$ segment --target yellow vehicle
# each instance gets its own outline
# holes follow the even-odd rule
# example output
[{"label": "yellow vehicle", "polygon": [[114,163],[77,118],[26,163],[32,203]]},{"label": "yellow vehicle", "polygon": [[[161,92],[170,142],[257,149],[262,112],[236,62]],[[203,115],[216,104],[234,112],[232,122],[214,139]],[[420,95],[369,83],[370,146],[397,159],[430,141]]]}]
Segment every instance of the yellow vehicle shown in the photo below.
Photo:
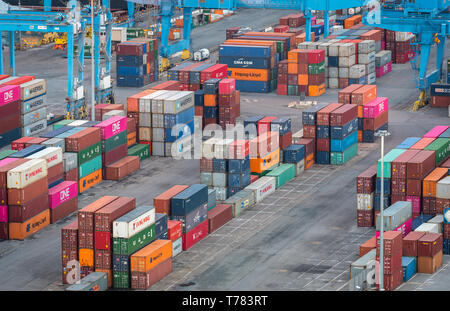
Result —
[{"label": "yellow vehicle", "polygon": [[57,38],[55,38],[54,43],[53,50],[60,50],[65,51],[67,47],[67,37],[66,33],[64,33]]}]

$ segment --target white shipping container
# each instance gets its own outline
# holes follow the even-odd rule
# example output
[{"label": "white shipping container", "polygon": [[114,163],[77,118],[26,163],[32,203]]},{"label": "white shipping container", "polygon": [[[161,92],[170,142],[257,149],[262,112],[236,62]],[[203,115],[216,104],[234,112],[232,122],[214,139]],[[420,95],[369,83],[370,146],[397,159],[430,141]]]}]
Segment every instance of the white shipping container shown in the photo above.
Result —
[{"label": "white shipping container", "polygon": [[41,108],[31,112],[21,115],[21,124],[22,126],[26,126],[31,124],[40,120],[46,119],[47,117],[47,107],[41,107]]},{"label": "white shipping container", "polygon": [[445,199],[450,199],[450,176],[447,176],[447,177],[441,180],[437,183],[436,193],[436,197],[438,198]]},{"label": "white shipping container", "polygon": [[368,64],[365,64],[365,68],[366,74],[376,73],[375,72],[376,68],[375,62],[372,62]]},{"label": "white shipping container", "polygon": [[21,94],[21,100],[24,101],[28,100],[35,97],[45,94],[47,90],[46,85],[46,80],[42,79],[35,79],[22,84],[20,84]]},{"label": "white shipping container", "polygon": [[339,78],[349,78],[349,68],[345,67],[339,67]]},{"label": "white shipping container", "polygon": [[78,127],[90,121],[87,120],[76,120],[67,125],[69,126]]},{"label": "white shipping container", "polygon": [[148,112],[146,113],[150,113],[152,112],[151,97],[154,93],[152,93],[139,98],[138,103],[139,101],[139,112],[141,113]]},{"label": "white shipping container", "polygon": [[63,155],[62,149],[58,147],[46,147],[48,148],[42,150],[27,157],[25,158],[30,159],[41,159],[46,160],[47,166],[47,168],[50,168],[58,164],[62,163]]},{"label": "white shipping container", "polygon": [[[159,91],[146,95],[144,101],[149,101],[151,106],[150,111],[153,113],[163,113],[163,100],[161,99],[171,96],[177,92],[175,91],[158,90]],[[141,99],[139,99],[139,104],[140,106]]]},{"label": "white shipping container", "polygon": [[304,159],[302,159],[302,160],[295,164],[296,174],[296,176],[299,176],[303,171],[304,173]]},{"label": "white shipping container", "polygon": [[361,64],[368,64],[374,62],[375,62],[375,51],[374,51],[367,54],[358,54],[358,63]]},{"label": "white shipping container", "polygon": [[164,142],[158,142],[154,141],[156,142],[152,142],[152,155],[155,156],[164,156]]},{"label": "white shipping container", "polygon": [[442,214],[439,214],[437,215],[428,221],[426,222],[432,224],[437,224],[438,226],[439,233],[443,233],[443,225],[444,219]]},{"label": "white shipping container", "polygon": [[152,119],[152,127],[157,128],[164,128],[164,114],[154,113],[151,115]]},{"label": "white shipping container", "polygon": [[371,85],[376,83],[376,73],[374,72],[366,76],[366,82],[367,84],[371,84]]},{"label": "white shipping container", "polygon": [[255,181],[245,188],[245,190],[250,190],[254,193],[254,197],[256,202],[260,202],[266,197],[270,195],[271,193],[275,192],[276,186],[276,179],[277,178],[273,177],[264,176]]},{"label": "white shipping container", "polygon": [[338,78],[329,78],[328,81],[328,88],[334,89],[338,89],[339,85],[339,81]]},{"label": "white shipping container", "polygon": [[329,67],[328,70],[328,77],[331,78],[339,78],[339,68],[337,67]]},{"label": "white shipping container", "polygon": [[22,136],[34,136],[46,130],[47,126],[47,119],[45,118],[29,125],[23,127],[22,132]]},{"label": "white shipping container", "polygon": [[329,45],[328,52],[328,56],[336,57],[339,56],[339,48],[341,44],[337,43],[333,43]]},{"label": "white shipping container", "polygon": [[410,40],[410,39],[414,38],[414,35],[412,33],[408,32],[401,32],[397,31],[396,33],[395,31],[395,41],[397,42]]},{"label": "white shipping container", "polygon": [[227,174],[225,173],[221,173],[213,172],[212,175],[213,182],[213,186],[218,187],[226,187],[227,185]]},{"label": "white shipping container", "polygon": [[102,121],[104,121],[116,116],[125,116],[125,111],[123,110],[113,110],[106,112],[102,117]]},{"label": "white shipping container", "polygon": [[21,114],[25,114],[36,110],[45,106],[46,106],[47,101],[46,100],[46,93],[42,95],[38,96],[26,101],[21,101]]},{"label": "white shipping container", "polygon": [[214,187],[214,188],[216,195],[216,200],[221,201],[225,201],[227,198],[227,188],[223,187]]},{"label": "white shipping container", "polygon": [[[140,215],[136,215],[135,219],[129,220],[121,220],[119,219],[113,222],[113,237],[118,238],[124,238],[128,239],[141,231],[155,223],[155,209],[154,207],[144,212]],[[132,213],[137,210],[129,212]]]},{"label": "white shipping container", "polygon": [[190,91],[179,91],[178,93],[173,96],[164,100],[164,113],[176,114],[189,108],[194,106],[194,92]]},{"label": "white shipping container", "polygon": [[428,223],[424,223],[422,224],[413,231],[423,232],[438,233],[440,233],[439,226],[438,224]]},{"label": "white shipping container", "polygon": [[112,27],[111,38],[112,41],[120,42],[124,42],[127,41],[127,28],[123,27]]},{"label": "white shipping container", "polygon": [[146,112],[139,112],[139,126],[150,127],[152,126],[151,120],[152,122],[152,115],[150,113]]},{"label": "white shipping container", "polygon": [[173,250],[172,251],[172,257],[175,257],[182,252],[182,237],[180,237],[180,238],[173,242],[172,245]]},{"label": "white shipping container", "polygon": [[47,176],[47,164],[45,160],[41,159],[33,159],[8,171],[7,180],[7,188],[22,189],[34,182],[38,180]]},{"label": "white shipping container", "polygon": [[355,65],[356,61],[356,56],[354,55],[347,57],[340,57],[338,58],[339,62],[339,67],[350,67],[354,65]]},{"label": "white shipping container", "polygon": [[215,151],[214,151],[216,143],[221,139],[215,138],[213,137],[203,142],[202,147],[202,157],[209,159],[213,159],[215,156]]},{"label": "white shipping container", "polygon": [[216,159],[228,159],[229,157],[229,145],[233,143],[235,141],[232,139],[219,139],[216,143],[214,149],[214,154]]},{"label": "white shipping container", "polygon": [[318,49],[323,50],[325,51],[325,55],[327,58],[328,54],[329,46],[332,44],[328,42],[324,42],[319,44],[318,45]]},{"label": "white shipping container", "polygon": [[358,44],[358,54],[361,53],[365,54],[376,51],[375,50],[375,41],[373,40],[365,40],[359,43]]},{"label": "white shipping container", "polygon": [[152,128],[152,137],[151,141],[155,141],[164,142],[165,135],[164,130],[163,128]]},{"label": "white shipping container", "polygon": [[203,184],[208,185],[206,186],[212,187],[213,185],[213,180],[212,173],[210,172],[201,172],[200,175],[200,183]]},{"label": "white shipping container", "polygon": [[354,55],[355,55],[356,51],[355,46],[353,43],[344,43],[339,46],[339,56],[342,57],[348,57]]},{"label": "white shipping container", "polygon": [[357,194],[357,210],[372,210],[373,208],[374,197],[374,193],[370,193],[372,194]]},{"label": "white shipping container", "polygon": [[349,74],[349,78],[353,79],[357,79],[362,77],[365,76],[366,72],[365,71],[365,65],[355,65],[351,67],[350,66]]}]

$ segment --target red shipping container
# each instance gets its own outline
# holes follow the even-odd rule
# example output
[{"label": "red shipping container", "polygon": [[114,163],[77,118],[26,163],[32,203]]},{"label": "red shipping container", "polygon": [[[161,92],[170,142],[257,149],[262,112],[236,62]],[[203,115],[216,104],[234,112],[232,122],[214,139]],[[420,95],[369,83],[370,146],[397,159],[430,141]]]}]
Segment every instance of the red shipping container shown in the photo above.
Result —
[{"label": "red shipping container", "polygon": [[215,231],[228,222],[232,219],[232,212],[233,214],[232,206],[227,204],[218,204],[208,212],[208,230],[209,234],[210,234]]},{"label": "red shipping container", "polygon": [[112,224],[114,220],[135,209],[136,205],[136,199],[129,197],[119,197],[118,199],[113,201],[99,210],[95,211],[95,223],[94,225],[95,231],[107,232],[111,232],[112,228]]},{"label": "red shipping container", "polygon": [[415,156],[420,151],[418,150],[406,150],[406,151],[394,160],[391,165],[392,169],[392,178],[395,179],[406,179],[407,177],[407,162]]},{"label": "red shipping container", "polygon": [[201,84],[202,84],[207,80],[215,78],[222,79],[227,77],[227,65],[225,64],[217,64],[213,66],[206,69],[201,72]]},{"label": "red shipping container", "polygon": [[442,234],[438,233],[430,233],[428,232],[418,240],[418,256],[428,257],[432,257],[441,251],[442,251],[443,247],[443,238]]},{"label": "red shipping container", "polygon": [[104,232],[96,231],[94,235],[95,249],[98,250],[110,250],[112,249],[111,240],[111,232]]},{"label": "red shipping container", "polygon": [[273,120],[277,119],[277,117],[271,116],[267,116],[269,117],[265,117],[259,121],[258,122],[257,124],[258,128],[258,135],[261,135],[269,131],[270,129],[270,125]]},{"label": "red shipping container", "polygon": [[386,111],[384,112],[376,117],[377,118],[364,118],[363,121],[363,129],[365,130],[369,130],[373,131],[378,129],[382,126],[388,122],[388,116],[389,111]]},{"label": "red shipping container", "polygon": [[426,232],[413,231],[406,235],[403,239],[402,254],[403,256],[416,257],[418,256],[418,243],[419,239],[423,237],[426,233]]},{"label": "red shipping container", "polygon": [[17,78],[9,81],[8,82],[4,82],[2,83],[1,79],[0,81],[0,85],[19,85],[33,80],[36,78],[33,76],[21,76]]},{"label": "red shipping container", "polygon": [[172,220],[168,220],[168,236],[171,241],[174,242],[181,237],[182,237],[182,222],[180,221]]},{"label": "red shipping container", "polygon": [[182,248],[184,251],[190,248],[208,235],[208,231],[209,223],[208,219],[204,221],[196,227],[187,233],[182,235]]},{"label": "red shipping container", "polygon": [[316,136],[316,126],[314,125],[303,125],[303,137],[308,138],[315,138]]},{"label": "red shipping container", "polygon": [[[169,215],[171,214],[171,199],[175,196],[189,187],[190,186],[184,185],[175,185],[161,194],[157,196],[153,199],[153,204],[155,207],[155,212],[157,213],[161,213]],[[212,160],[203,159],[200,160],[201,168],[205,168],[205,171],[207,171],[204,163],[205,163],[206,160],[209,164],[210,162],[211,172],[212,170]]]},{"label": "red shipping container", "polygon": [[397,195],[406,195],[407,183],[407,179],[399,178],[394,178],[392,179],[391,180],[391,190],[392,194]]},{"label": "red shipping container", "polygon": [[283,83],[284,84],[278,84],[277,89],[277,95],[287,95],[287,88],[288,88],[287,84]]},{"label": "red shipping container", "polygon": [[294,144],[304,145],[305,147],[305,157],[311,154],[315,153],[315,140],[312,138],[301,138]]},{"label": "red shipping container", "polygon": [[323,50],[309,50],[308,53],[308,63],[311,64],[318,64],[324,61],[325,61],[325,51]]},{"label": "red shipping container", "polygon": [[283,149],[287,148],[288,146],[292,145],[292,132],[287,132],[286,134],[282,135],[280,135],[280,139],[279,140],[280,144],[280,148]]},{"label": "red shipping container", "polygon": [[319,138],[317,140],[317,151],[324,151],[329,152],[330,150],[330,141],[329,139]]},{"label": "red shipping container", "polygon": [[407,162],[407,179],[422,179],[430,173],[435,167],[435,152],[428,150],[422,150]]},{"label": "red shipping container", "polygon": [[25,143],[33,139],[33,137],[23,137],[21,138],[16,140],[11,143],[11,149],[19,151],[25,148]]},{"label": "red shipping container", "polygon": [[358,112],[357,105],[351,104],[344,104],[339,108],[335,110],[330,113],[330,126],[342,126],[355,119],[358,117]]},{"label": "red shipping container", "polygon": [[219,94],[231,94],[234,92],[235,88],[235,79],[222,79],[219,83]]},{"label": "red shipping container", "polygon": [[332,103],[330,104],[319,111],[317,113],[317,125],[329,125],[329,114],[342,106],[342,104],[336,103]]},{"label": "red shipping container", "polygon": [[[397,252],[402,250],[402,233],[399,231],[388,231],[384,232],[384,256],[386,257],[390,257],[397,253]],[[380,237],[378,237],[377,240],[377,247],[376,256],[378,257],[380,254]]]},{"label": "red shipping container", "polygon": [[369,168],[357,176],[357,193],[360,194],[370,194],[374,192],[375,190],[376,185],[377,165],[374,165]]},{"label": "red shipping container", "polygon": [[373,227],[374,225],[374,211],[372,210],[357,210],[357,226],[360,227]]}]

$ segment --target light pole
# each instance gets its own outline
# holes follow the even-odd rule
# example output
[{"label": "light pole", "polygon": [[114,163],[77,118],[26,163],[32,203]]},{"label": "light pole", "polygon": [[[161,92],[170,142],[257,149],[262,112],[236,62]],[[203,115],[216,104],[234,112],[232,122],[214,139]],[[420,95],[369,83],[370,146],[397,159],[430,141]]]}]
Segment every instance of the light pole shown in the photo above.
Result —
[{"label": "light pole", "polygon": [[95,62],[94,58],[95,50],[95,42],[94,21],[94,2],[95,1],[91,0],[91,121],[95,121]]},{"label": "light pole", "polygon": [[379,275],[379,291],[384,291],[384,233],[384,137],[391,134],[385,130],[381,130],[374,134],[376,136],[381,137],[381,178],[380,201],[380,241],[380,254]]}]

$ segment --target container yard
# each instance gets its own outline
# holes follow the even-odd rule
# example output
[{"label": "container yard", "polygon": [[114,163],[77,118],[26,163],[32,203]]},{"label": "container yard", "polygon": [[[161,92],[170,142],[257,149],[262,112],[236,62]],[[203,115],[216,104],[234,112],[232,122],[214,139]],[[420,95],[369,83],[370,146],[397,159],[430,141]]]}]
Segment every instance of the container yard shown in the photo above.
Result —
[{"label": "container yard", "polygon": [[[121,294],[140,291],[181,292],[173,299],[174,309],[187,306],[181,301],[194,292],[213,298],[216,292],[265,291],[270,302],[272,291],[448,291],[450,254],[450,47],[450,6],[441,0],[431,15],[426,1],[381,1],[379,22],[371,23],[369,8],[359,1],[330,1],[327,11],[321,3],[305,5],[308,1],[263,4],[238,1],[232,4],[196,3],[185,0],[176,8],[169,3],[154,5],[128,2],[128,16],[111,1],[103,1],[93,25],[86,9],[76,16],[81,22],[74,35],[63,23],[71,23],[70,8],[36,9],[32,22],[59,39],[23,48],[23,25],[31,22],[22,5],[0,13],[0,29],[13,35],[4,41],[0,70],[0,289],[4,291],[105,291]],[[411,26],[410,17],[423,26],[423,34]],[[8,14],[15,14],[15,25],[8,28]],[[408,8],[411,17],[396,14]],[[200,305],[189,301],[191,309]],[[14,37],[21,47],[15,48]]]}]

